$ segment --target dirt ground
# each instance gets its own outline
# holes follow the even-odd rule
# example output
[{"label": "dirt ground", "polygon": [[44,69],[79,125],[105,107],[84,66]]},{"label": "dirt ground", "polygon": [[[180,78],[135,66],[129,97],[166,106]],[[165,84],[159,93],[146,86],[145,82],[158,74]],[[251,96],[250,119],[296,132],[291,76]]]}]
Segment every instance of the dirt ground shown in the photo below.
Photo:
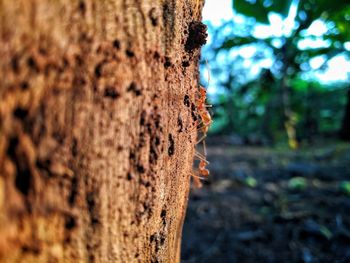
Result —
[{"label": "dirt ground", "polygon": [[259,147],[250,147],[223,145],[208,146],[208,159],[210,163],[211,176],[202,189],[192,190],[183,233],[182,263],[198,262],[263,263],[297,262],[312,263],[341,263],[350,262],[350,191],[348,182],[350,178],[350,145],[335,143],[296,151],[274,149]]}]

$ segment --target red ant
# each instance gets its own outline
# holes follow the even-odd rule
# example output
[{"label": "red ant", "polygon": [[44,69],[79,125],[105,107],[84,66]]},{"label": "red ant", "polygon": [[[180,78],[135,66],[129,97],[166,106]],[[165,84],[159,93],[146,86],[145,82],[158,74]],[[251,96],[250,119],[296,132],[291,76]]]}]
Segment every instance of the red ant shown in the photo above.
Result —
[{"label": "red ant", "polygon": [[206,148],[204,139],[205,139],[209,128],[212,122],[212,120],[209,112],[206,107],[211,107],[211,105],[207,105],[205,104],[206,98],[206,91],[204,87],[200,86],[199,91],[199,98],[196,103],[198,115],[200,117],[200,121],[196,126],[196,130],[200,131],[203,135],[197,142],[197,144],[198,144],[203,141],[203,145],[204,155],[196,151],[195,153],[195,157],[196,157],[200,160],[198,168],[199,174],[198,176],[194,174],[192,175],[194,180],[195,185],[199,188],[202,186],[200,179],[208,177],[210,173],[208,169],[206,169],[206,167],[209,163],[206,159]]}]

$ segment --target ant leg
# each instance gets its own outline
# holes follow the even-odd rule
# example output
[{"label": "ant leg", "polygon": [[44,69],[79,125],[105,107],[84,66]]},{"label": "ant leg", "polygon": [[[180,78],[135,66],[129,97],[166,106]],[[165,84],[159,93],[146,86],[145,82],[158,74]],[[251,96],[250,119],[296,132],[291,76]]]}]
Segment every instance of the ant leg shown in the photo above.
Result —
[{"label": "ant leg", "polygon": [[209,162],[207,161],[205,156],[196,151],[195,153],[195,157],[196,157],[200,160],[206,163],[207,164],[209,164]]},{"label": "ant leg", "polygon": [[206,159],[204,158],[206,157],[197,152],[195,152],[195,157],[199,158],[198,159],[207,163]]},{"label": "ant leg", "polygon": [[202,120],[200,123],[199,123],[190,130],[189,133],[196,132],[199,130],[200,130],[206,126],[204,124]]},{"label": "ant leg", "polygon": [[205,156],[199,152],[197,151],[195,151],[195,156],[203,160],[205,160],[205,157],[207,156]]},{"label": "ant leg", "polygon": [[202,180],[205,179],[204,177],[196,175],[197,174],[192,174],[192,177],[197,178]]},{"label": "ant leg", "polygon": [[203,151],[205,156],[207,156],[206,145],[205,141],[203,139]]},{"label": "ant leg", "polygon": [[[201,143],[203,141],[204,143],[204,139],[208,136],[205,134],[195,143],[197,144]],[[206,155],[206,154],[205,153],[205,155]]]}]

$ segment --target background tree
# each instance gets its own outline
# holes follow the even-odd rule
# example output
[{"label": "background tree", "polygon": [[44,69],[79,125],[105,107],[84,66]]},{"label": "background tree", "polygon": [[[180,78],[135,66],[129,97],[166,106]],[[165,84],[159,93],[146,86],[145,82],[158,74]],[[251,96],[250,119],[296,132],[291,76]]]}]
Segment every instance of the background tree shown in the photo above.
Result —
[{"label": "background tree", "polygon": [[[319,75],[326,72],[332,59],[337,58],[349,59],[349,51],[348,42],[350,35],[347,25],[350,15],[350,4],[346,1],[339,1],[332,3],[323,0],[317,1],[310,0],[300,1],[258,1],[234,0],[233,7],[237,19],[228,22],[218,29],[210,28],[214,33],[211,43],[205,51],[212,69],[218,92],[212,96],[212,102],[216,105],[215,109],[216,121],[213,132],[235,133],[241,136],[247,136],[253,133],[267,143],[271,143],[287,140],[292,148],[296,148],[300,141],[314,141],[317,136],[336,136],[340,128],[346,102],[346,94],[347,82],[329,83],[320,81]],[[279,34],[272,34],[272,26],[281,26]],[[322,33],[313,33],[311,28],[322,27]]]},{"label": "background tree", "polygon": [[186,207],[195,141],[193,117],[195,113],[194,101],[197,94],[197,64],[200,44],[205,40],[204,26],[193,21],[200,20],[201,1],[139,1],[129,0],[97,1],[91,0],[69,1],[0,0],[0,7],[0,242],[0,262],[175,262],[179,260],[181,232]]},{"label": "background tree", "polygon": [[345,112],[343,119],[341,128],[340,133],[341,140],[342,139],[348,141],[350,141],[350,88],[347,92],[347,100]]}]

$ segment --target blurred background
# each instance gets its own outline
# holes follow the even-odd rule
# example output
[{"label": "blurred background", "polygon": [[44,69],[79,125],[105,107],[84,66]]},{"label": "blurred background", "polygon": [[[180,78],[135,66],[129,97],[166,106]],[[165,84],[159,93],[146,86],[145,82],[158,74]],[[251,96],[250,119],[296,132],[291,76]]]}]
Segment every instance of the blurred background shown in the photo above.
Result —
[{"label": "blurred background", "polygon": [[[212,114],[214,121],[206,141],[211,175],[202,189],[192,189],[183,235],[182,262],[306,262],[350,262],[350,143],[350,1],[344,0],[206,0],[203,15],[204,22],[208,27],[209,36],[207,45],[202,48],[201,71],[201,84],[208,89],[208,102],[213,105]],[[203,151],[200,144],[197,151]]]}]

